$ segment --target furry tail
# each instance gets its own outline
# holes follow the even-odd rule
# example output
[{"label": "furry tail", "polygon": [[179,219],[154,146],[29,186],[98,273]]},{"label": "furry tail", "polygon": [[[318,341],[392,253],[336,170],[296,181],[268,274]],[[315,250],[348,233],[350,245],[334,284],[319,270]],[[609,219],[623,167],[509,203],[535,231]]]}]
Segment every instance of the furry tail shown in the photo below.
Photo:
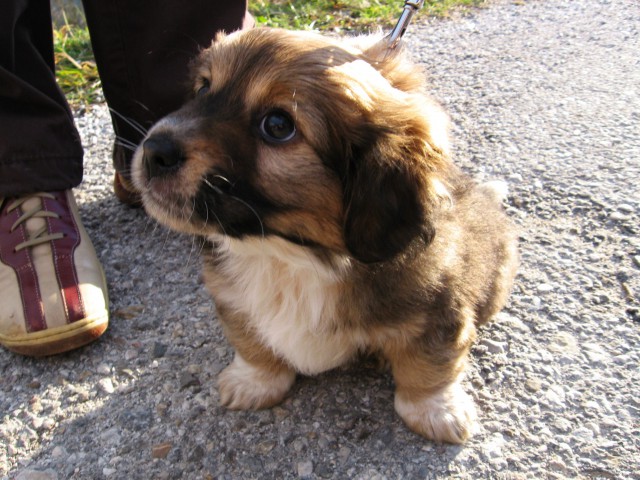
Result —
[{"label": "furry tail", "polygon": [[497,203],[502,203],[507,197],[509,192],[507,183],[503,181],[490,181],[482,184],[478,187],[481,191],[491,198]]}]

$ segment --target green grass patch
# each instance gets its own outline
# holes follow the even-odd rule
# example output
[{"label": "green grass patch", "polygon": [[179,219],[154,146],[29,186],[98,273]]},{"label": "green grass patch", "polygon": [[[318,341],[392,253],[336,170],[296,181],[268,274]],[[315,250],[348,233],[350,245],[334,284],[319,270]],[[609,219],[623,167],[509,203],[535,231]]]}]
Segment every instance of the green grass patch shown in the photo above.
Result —
[{"label": "green grass patch", "polygon": [[56,77],[69,102],[74,106],[88,105],[102,100],[102,91],[98,72],[91,47],[89,33],[86,27],[73,26],[68,23],[58,29],[54,29],[54,54],[56,69]]},{"label": "green grass patch", "polygon": [[[249,0],[249,8],[259,24],[266,26],[300,30],[319,30],[367,32],[375,31],[379,28],[386,30],[394,26],[401,13],[405,2],[398,0],[307,0]],[[426,0],[423,7],[415,18],[419,21],[420,16],[446,16],[453,8],[477,6],[483,3],[483,0]]]},{"label": "green grass patch", "polygon": [[[381,28],[386,31],[394,26],[402,11],[405,2],[398,0],[271,0],[249,0],[249,9],[259,25],[296,30],[306,30],[364,32],[372,32]],[[57,79],[72,106],[77,107],[86,106],[103,100],[99,77],[91,47],[89,33],[87,27],[70,24],[65,17],[63,26],[54,30],[54,47]],[[415,23],[428,16],[446,16],[453,8],[479,6],[485,0],[426,0],[423,7],[414,18]]]}]

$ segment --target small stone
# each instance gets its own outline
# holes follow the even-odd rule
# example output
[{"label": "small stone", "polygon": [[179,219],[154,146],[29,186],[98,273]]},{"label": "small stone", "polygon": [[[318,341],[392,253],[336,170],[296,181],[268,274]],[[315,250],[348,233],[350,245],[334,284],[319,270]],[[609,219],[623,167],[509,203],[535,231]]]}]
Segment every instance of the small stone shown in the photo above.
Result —
[{"label": "small stone", "polygon": [[499,342],[488,339],[485,339],[480,343],[487,348],[489,352],[494,354],[505,353],[507,350],[507,344],[503,342]]},{"label": "small stone", "polygon": [[561,387],[552,385],[546,393],[545,397],[547,401],[559,407],[563,407],[565,404],[565,394]]},{"label": "small stone", "polygon": [[629,219],[630,218],[629,215],[619,212],[612,212],[609,217],[611,220],[618,221],[624,221]]},{"label": "small stone", "polygon": [[125,360],[129,361],[134,359],[138,357],[138,351],[134,349],[129,349],[125,351],[125,356],[124,354]]},{"label": "small stone", "polygon": [[264,455],[270,452],[275,448],[276,444],[276,442],[267,440],[262,442],[258,444],[256,448],[257,452],[263,455]]},{"label": "small stone", "polygon": [[573,431],[573,437],[579,441],[580,443],[584,443],[591,444],[594,438],[594,432],[590,429],[585,427],[581,427]]},{"label": "small stone", "polygon": [[609,363],[610,359],[610,355],[599,345],[594,343],[588,343],[583,345],[584,351],[585,354],[591,363]]},{"label": "small stone", "polygon": [[98,387],[105,393],[110,394],[114,393],[115,389],[112,380],[109,378],[105,378],[98,381]]},{"label": "small stone", "polygon": [[111,366],[108,365],[103,363],[103,364],[98,365],[98,366],[96,370],[98,374],[103,375],[110,375],[111,373]]},{"label": "small stone", "polygon": [[114,311],[114,315],[123,319],[127,320],[135,318],[141,314],[144,310],[144,305],[130,305],[132,306],[123,307]]},{"label": "small stone", "polygon": [[592,300],[595,305],[604,305],[610,303],[610,299],[608,295],[604,294],[599,294],[592,297]]},{"label": "small stone", "polygon": [[549,467],[552,471],[561,472],[565,472],[567,469],[565,463],[558,459],[555,459],[548,462]]},{"label": "small stone", "polygon": [[585,410],[589,410],[597,412],[601,412],[602,411],[602,407],[601,406],[598,402],[591,400],[587,401],[585,401],[582,405],[582,406]]},{"label": "small stone", "polygon": [[625,213],[632,213],[636,210],[635,209],[633,206],[626,204],[621,204],[617,206],[618,210],[619,210]]},{"label": "small stone", "polygon": [[510,326],[510,327],[520,331],[526,333],[530,332],[530,328],[524,323],[519,319],[513,316],[507,315],[503,315],[505,316],[500,317],[500,321]]},{"label": "small stone", "polygon": [[45,418],[41,426],[43,430],[51,430],[55,427],[56,423],[54,419],[52,418]]},{"label": "small stone", "polygon": [[563,418],[557,418],[552,424],[552,426],[561,432],[565,433],[571,431],[572,427],[572,424],[567,419]]},{"label": "small stone", "polygon": [[121,436],[118,427],[113,427],[106,430],[100,434],[100,439],[103,445],[114,445],[118,444],[121,440]]},{"label": "small stone", "polygon": [[193,386],[199,386],[200,382],[198,378],[189,372],[184,370],[180,375],[179,381],[180,391]]},{"label": "small stone", "polygon": [[297,452],[301,452],[307,448],[308,442],[305,440],[307,439],[299,438],[295,440],[294,440],[292,444],[293,449]]},{"label": "small stone", "polygon": [[340,459],[340,463],[343,464],[350,458],[351,453],[351,449],[345,446],[342,446],[338,452],[338,458]]},{"label": "small stone", "polygon": [[542,301],[540,297],[536,296],[531,296],[526,299],[530,304],[532,309],[535,310],[539,310],[542,306]]},{"label": "small stone", "polygon": [[495,433],[487,440],[482,448],[484,455],[489,459],[498,459],[503,457],[502,447],[504,446],[505,442],[503,435],[499,433]]},{"label": "small stone", "polygon": [[41,387],[41,383],[39,380],[35,379],[28,383],[28,387],[32,389],[38,389]]},{"label": "small stone", "polygon": [[537,291],[541,293],[547,293],[552,291],[556,288],[551,285],[546,283],[542,283],[537,286]]},{"label": "small stone", "polygon": [[56,446],[52,451],[52,457],[55,458],[67,457],[67,452],[64,448],[60,446]]},{"label": "small stone", "polygon": [[302,461],[297,464],[297,473],[300,478],[307,478],[311,476],[313,472],[313,463],[310,461]]},{"label": "small stone", "polygon": [[153,446],[152,449],[152,457],[158,459],[163,459],[167,457],[172,448],[172,444],[170,442],[166,442],[161,444]]},{"label": "small stone", "polygon": [[15,480],[57,480],[58,478],[57,474],[52,470],[40,470],[28,469],[19,473],[15,478]]},{"label": "small stone", "polygon": [[167,351],[168,347],[167,345],[159,342],[155,342],[154,345],[152,354],[154,358],[159,358],[164,357]]},{"label": "small stone", "polygon": [[594,435],[600,435],[600,429],[599,425],[593,422],[587,422],[585,425],[585,427],[592,431]]},{"label": "small stone", "polygon": [[105,477],[109,477],[115,474],[117,471],[116,469],[112,468],[105,467],[102,472]]}]

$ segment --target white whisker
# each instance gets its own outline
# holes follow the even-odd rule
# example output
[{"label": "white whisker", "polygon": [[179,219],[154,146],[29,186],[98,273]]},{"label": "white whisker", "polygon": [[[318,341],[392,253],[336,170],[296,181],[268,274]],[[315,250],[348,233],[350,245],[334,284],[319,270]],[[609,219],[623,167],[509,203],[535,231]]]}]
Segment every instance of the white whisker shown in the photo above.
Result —
[{"label": "white whisker", "polygon": [[110,112],[118,117],[128,124],[135,130],[143,136],[146,136],[148,130],[146,129],[136,121],[121,114],[114,109],[110,108]]}]

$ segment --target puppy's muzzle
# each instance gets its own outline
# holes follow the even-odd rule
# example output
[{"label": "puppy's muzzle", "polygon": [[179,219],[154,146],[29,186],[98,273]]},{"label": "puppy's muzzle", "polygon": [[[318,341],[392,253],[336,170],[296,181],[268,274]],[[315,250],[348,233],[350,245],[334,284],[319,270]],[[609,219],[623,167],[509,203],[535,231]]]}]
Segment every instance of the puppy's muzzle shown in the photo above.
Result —
[{"label": "puppy's muzzle", "polygon": [[163,177],[172,173],[176,172],[185,161],[185,156],[183,151],[178,143],[168,136],[163,134],[157,134],[151,136],[143,142],[143,160],[148,180]]}]

